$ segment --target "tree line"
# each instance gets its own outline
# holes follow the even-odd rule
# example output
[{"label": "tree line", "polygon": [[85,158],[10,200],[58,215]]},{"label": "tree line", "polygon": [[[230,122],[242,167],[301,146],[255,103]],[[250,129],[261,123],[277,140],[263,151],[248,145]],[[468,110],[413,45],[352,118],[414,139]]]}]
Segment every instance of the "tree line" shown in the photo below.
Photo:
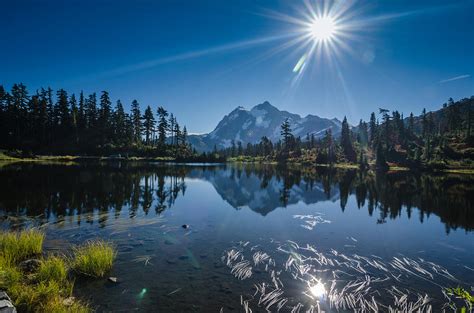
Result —
[{"label": "tree line", "polygon": [[333,135],[334,128],[328,128],[322,138],[316,138],[314,134],[307,134],[306,138],[296,137],[292,134],[290,119],[285,120],[281,126],[281,139],[274,143],[268,137],[262,137],[259,143],[244,145],[240,142],[232,142],[231,146],[220,151],[215,148],[215,153],[219,153],[228,157],[259,157],[269,160],[283,161],[294,160],[305,163],[329,164],[334,163],[358,163],[362,167],[367,167],[369,163],[374,163],[377,168],[386,169],[389,162],[412,167],[421,166],[443,166],[452,161],[462,162],[467,165],[472,165],[474,154],[472,150],[474,143],[474,137],[472,132],[474,96],[456,102],[451,98],[438,110],[430,113],[423,109],[420,116],[416,116],[412,113],[406,118],[397,111],[390,112],[386,109],[380,108],[378,114],[372,113],[368,122],[361,119],[357,127],[350,127],[345,116],[341,124],[340,134]]},{"label": "tree line", "polygon": [[137,100],[132,100],[130,112],[126,112],[121,101],[117,100],[114,106],[108,91],[102,91],[99,96],[95,92],[87,95],[82,92],[77,96],[73,93],[69,95],[66,90],[60,89],[55,92],[50,88],[42,88],[30,95],[25,84],[13,84],[10,93],[0,84],[0,147],[9,150],[20,150],[25,153],[62,154],[79,154],[102,155],[119,154],[149,156],[174,156],[187,157],[193,154],[192,148],[187,141],[187,128],[179,124],[176,116],[161,106],[155,112],[148,105],[143,112]]}]

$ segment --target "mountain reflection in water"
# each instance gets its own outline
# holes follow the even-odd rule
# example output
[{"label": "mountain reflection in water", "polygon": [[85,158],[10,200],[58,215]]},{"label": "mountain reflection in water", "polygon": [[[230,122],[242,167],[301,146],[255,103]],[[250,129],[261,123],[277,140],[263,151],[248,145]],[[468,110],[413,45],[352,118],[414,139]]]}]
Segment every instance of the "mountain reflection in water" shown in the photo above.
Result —
[{"label": "mountain reflection in water", "polygon": [[340,170],[325,168],[310,171],[283,167],[251,165],[222,165],[216,166],[192,165],[169,165],[145,163],[118,163],[110,164],[89,163],[78,165],[53,165],[23,164],[0,167],[0,212],[5,220],[21,216],[34,216],[36,220],[53,221],[68,216],[77,216],[76,223],[94,223],[93,213],[99,213],[99,225],[105,226],[108,219],[121,214],[122,209],[126,208],[130,217],[134,218],[141,209],[144,214],[160,214],[173,206],[176,199],[186,195],[186,179],[192,179],[210,182],[222,199],[236,209],[249,209],[263,216],[270,214],[273,210],[299,203],[313,204],[323,201],[339,202],[343,212],[350,195],[354,195],[359,208],[366,208],[369,215],[378,215],[377,223],[385,223],[400,216],[405,210],[408,217],[418,219],[421,223],[432,214],[438,216],[448,232],[452,229],[462,228],[467,231],[474,230],[474,215],[472,195],[474,191],[473,177],[468,175],[442,174],[435,175],[401,172],[378,175],[352,170]]}]

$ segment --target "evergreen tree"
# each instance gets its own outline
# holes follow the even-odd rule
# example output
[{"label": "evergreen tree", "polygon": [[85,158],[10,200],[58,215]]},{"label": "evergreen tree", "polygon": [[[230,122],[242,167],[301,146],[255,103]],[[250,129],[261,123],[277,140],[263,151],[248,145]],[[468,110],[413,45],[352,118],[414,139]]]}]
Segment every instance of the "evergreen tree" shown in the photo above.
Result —
[{"label": "evergreen tree", "polygon": [[408,121],[408,131],[410,134],[414,134],[414,117],[413,113],[410,113],[410,115]]},{"label": "evergreen tree", "polygon": [[363,122],[362,118],[359,123],[358,130],[359,128],[358,135],[358,141],[362,146],[366,146],[368,143],[368,127],[366,122]]},{"label": "evergreen tree", "polygon": [[99,121],[98,122],[101,141],[101,144],[104,144],[110,141],[111,133],[112,133],[111,126],[111,114],[112,116],[111,107],[112,103],[110,99],[108,91],[102,91],[100,99]]},{"label": "evergreen tree", "polygon": [[66,137],[69,135],[71,124],[69,105],[67,93],[64,89],[60,89],[57,93],[56,115],[56,119],[58,127],[61,136]]},{"label": "evergreen tree", "polygon": [[129,139],[134,136],[129,136],[127,129],[128,125],[127,124],[127,117],[124,110],[123,106],[120,100],[117,100],[114,114],[113,115],[113,135],[115,144],[123,145],[130,144]]},{"label": "evergreen tree", "polygon": [[141,126],[142,128],[141,121],[141,115],[140,106],[137,100],[133,100],[132,102],[131,109],[131,116],[133,127],[133,134],[134,142],[138,144],[139,143],[141,143]]},{"label": "evergreen tree", "polygon": [[[97,121],[97,104],[96,95],[97,94],[93,93],[88,96],[88,98],[86,104],[86,113],[85,111],[86,119],[86,126],[90,131],[91,132],[96,127]],[[91,135],[95,136],[95,133]]]},{"label": "evergreen tree", "polygon": [[75,94],[72,94],[70,98],[70,103],[71,121],[71,125],[73,137],[75,143],[78,143],[79,139],[78,124],[78,109]]},{"label": "evergreen tree", "polygon": [[291,128],[288,117],[286,118],[284,122],[281,125],[281,132],[280,132],[283,139],[284,150],[288,152],[291,148],[291,142],[293,137]]},{"label": "evergreen tree", "polygon": [[376,119],[375,114],[376,113],[372,112],[370,117],[369,128],[370,133],[370,137],[369,139],[372,146],[373,148],[376,137],[377,131]]},{"label": "evergreen tree", "polygon": [[164,146],[166,142],[166,137],[167,131],[169,126],[167,118],[168,117],[168,113],[164,108],[160,106],[157,111],[158,117],[158,142],[161,147],[165,147]]},{"label": "evergreen tree", "polygon": [[155,119],[152,110],[150,106],[147,106],[143,116],[143,127],[142,127],[145,138],[145,143],[150,146],[152,140],[155,129]]},{"label": "evergreen tree", "polygon": [[345,158],[350,162],[356,162],[356,154],[354,149],[352,145],[351,134],[351,132],[346,118],[345,116],[342,123],[341,134],[341,147],[342,147]]}]

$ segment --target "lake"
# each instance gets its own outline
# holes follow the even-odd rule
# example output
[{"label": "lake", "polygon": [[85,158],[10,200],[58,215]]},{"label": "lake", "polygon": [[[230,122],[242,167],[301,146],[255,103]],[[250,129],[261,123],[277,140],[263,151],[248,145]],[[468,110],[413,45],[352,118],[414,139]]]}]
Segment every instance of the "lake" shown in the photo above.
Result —
[{"label": "lake", "polygon": [[19,229],[34,226],[46,231],[45,250],[52,253],[67,253],[70,246],[96,237],[112,241],[118,249],[118,257],[110,276],[118,277],[119,284],[101,280],[78,279],[75,283],[75,295],[90,302],[98,312],[243,312],[278,311],[284,312],[378,311],[402,310],[441,311],[449,303],[443,288],[461,286],[469,290],[474,284],[474,177],[467,175],[442,174],[432,175],[404,172],[376,175],[357,171],[322,168],[316,170],[250,165],[175,165],[155,163],[88,162],[68,165],[28,163],[0,166],[0,225],[2,229]]}]

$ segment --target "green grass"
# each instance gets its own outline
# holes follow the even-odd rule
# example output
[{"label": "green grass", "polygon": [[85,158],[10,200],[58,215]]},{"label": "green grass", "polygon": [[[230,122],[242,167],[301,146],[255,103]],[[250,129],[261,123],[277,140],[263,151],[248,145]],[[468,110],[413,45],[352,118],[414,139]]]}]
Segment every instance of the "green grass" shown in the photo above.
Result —
[{"label": "green grass", "polygon": [[13,263],[17,263],[31,256],[41,254],[42,250],[42,247],[45,235],[43,232],[36,230],[32,229],[27,231],[17,232],[0,232],[0,254],[8,261]]},{"label": "green grass", "polygon": [[[73,289],[73,282],[69,278],[67,258],[53,255],[42,256],[42,247],[45,236],[43,232],[36,230],[28,230],[19,232],[0,232],[0,289],[7,291],[19,312],[87,313],[92,311],[88,305],[71,297]],[[116,255],[115,248],[109,243],[102,241],[91,241],[84,245],[73,248],[74,255],[70,265],[79,273],[102,278],[111,268]],[[22,272],[18,265],[22,261],[33,256],[40,259],[40,266],[31,273]]]},{"label": "green grass", "polygon": [[73,249],[74,254],[72,262],[72,266],[75,271],[81,274],[94,277],[103,277],[107,272],[111,270],[116,254],[116,249],[112,244],[101,240],[97,240],[95,241],[90,241],[83,245]]},{"label": "green grass", "polygon": [[50,257],[42,261],[38,269],[36,276],[37,280],[41,282],[45,282],[54,281],[60,283],[65,282],[67,278],[67,268],[66,263],[63,258],[56,256],[50,256]]},{"label": "green grass", "polygon": [[0,255],[0,289],[7,290],[13,286],[19,283],[22,279],[22,274],[16,265],[16,264],[7,259]]}]

